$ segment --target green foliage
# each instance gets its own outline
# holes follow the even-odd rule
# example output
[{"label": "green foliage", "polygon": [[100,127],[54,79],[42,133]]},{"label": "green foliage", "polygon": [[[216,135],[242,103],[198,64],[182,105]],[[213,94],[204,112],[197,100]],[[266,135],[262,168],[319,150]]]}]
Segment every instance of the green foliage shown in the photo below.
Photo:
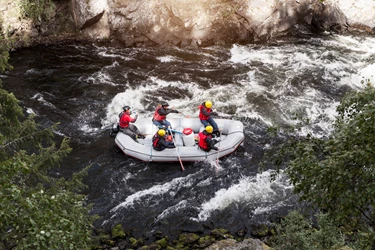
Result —
[{"label": "green foliage", "polygon": [[21,4],[20,2],[22,12],[24,16],[29,18],[33,20],[33,21],[37,23],[41,23],[43,19],[44,20],[48,20],[51,14],[55,8],[55,6],[52,0],[21,0]]},{"label": "green foliage", "polygon": [[299,193],[302,199],[310,202],[319,208],[325,211],[348,228],[360,230],[370,234],[370,239],[374,239],[375,213],[375,107],[375,89],[368,81],[366,88],[360,92],[348,93],[337,108],[338,115],[334,125],[334,132],[327,138],[316,138],[310,135],[303,137],[290,135],[289,141],[283,145],[278,155],[274,158],[279,167],[286,165],[286,171],[295,188],[295,192]]},{"label": "green foliage", "polygon": [[275,250],[276,249],[289,250],[293,250],[297,249],[302,250],[317,250],[338,249],[344,245],[344,238],[341,233],[329,218],[327,214],[318,214],[317,219],[317,227],[312,227],[312,222],[308,220],[300,213],[296,211],[292,211],[276,227],[277,233],[273,240]]},{"label": "green foliage", "polygon": [[8,63],[9,57],[9,53],[10,45],[8,42],[4,41],[3,37],[0,34],[0,72],[2,72],[6,70],[6,69],[10,69],[13,67]]},{"label": "green foliage", "polygon": [[350,241],[348,245],[353,249],[364,250],[372,250],[374,245],[373,246],[373,242],[375,242],[374,236],[375,234],[372,232],[369,233],[369,232],[358,231],[354,233],[352,232],[348,233],[346,237],[350,239]]},{"label": "green foliage", "polygon": [[14,95],[0,88],[0,200],[0,249],[89,249],[92,223],[95,217],[89,215],[90,206],[85,206],[85,196],[77,193],[86,188],[81,181],[82,177],[87,174],[87,168],[76,174],[69,180],[52,178],[48,173],[52,168],[58,167],[60,162],[71,150],[66,139],[62,139],[58,147],[53,138],[53,131],[57,125],[41,130],[32,117],[25,117]]},{"label": "green foliage", "polygon": [[126,235],[121,224],[116,225],[113,229],[112,227],[111,234],[114,239],[122,239],[126,237]]}]

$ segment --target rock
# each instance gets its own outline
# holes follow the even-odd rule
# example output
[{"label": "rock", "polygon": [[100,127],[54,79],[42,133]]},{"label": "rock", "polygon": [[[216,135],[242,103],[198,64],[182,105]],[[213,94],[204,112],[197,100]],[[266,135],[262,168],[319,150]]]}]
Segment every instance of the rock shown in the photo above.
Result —
[{"label": "rock", "polygon": [[197,241],[198,241],[199,237],[197,234],[191,233],[183,233],[185,234],[180,234],[180,236],[178,240],[181,244],[186,245],[192,244],[193,243]]},{"label": "rock", "polygon": [[270,248],[259,240],[257,239],[247,239],[241,242],[238,242],[232,239],[225,239],[227,240],[222,240],[204,249],[207,250],[236,250],[240,249],[253,250],[269,250]]},{"label": "rock", "polygon": [[81,30],[85,29],[97,23],[98,22],[99,22],[103,15],[105,11],[103,9],[103,11],[92,18],[89,19],[85,21],[85,22],[80,29]]},{"label": "rock", "polygon": [[211,236],[205,236],[200,238],[199,237],[198,244],[198,245],[201,249],[205,247],[209,246],[215,242],[217,240]]},{"label": "rock", "polygon": [[231,236],[228,230],[224,229],[215,229],[213,230],[212,230],[210,234],[216,239],[222,240],[221,239],[233,238],[232,234]]},{"label": "rock", "polygon": [[121,224],[116,225],[111,231],[111,234],[113,239],[124,239],[126,236],[125,231],[124,233],[123,228]]},{"label": "rock", "polygon": [[321,32],[325,31],[342,33],[353,32],[365,32],[373,35],[375,27],[375,1],[361,0],[325,0],[321,2],[317,0],[238,0],[232,1],[210,0],[186,0],[182,1],[166,0],[150,0],[146,1],[124,0],[55,0],[56,10],[42,21],[34,22],[21,14],[20,0],[3,0],[0,9],[0,15],[2,16],[1,31],[6,38],[12,38],[16,40],[15,46],[24,46],[52,41],[54,37],[59,37],[56,41],[62,41],[61,37],[81,39],[88,39],[92,41],[107,40],[114,46],[145,46],[152,45],[203,46],[268,41],[276,37],[290,34]]},{"label": "rock", "polygon": [[167,248],[168,244],[168,240],[167,238],[163,238],[155,242],[161,249],[163,249]]}]

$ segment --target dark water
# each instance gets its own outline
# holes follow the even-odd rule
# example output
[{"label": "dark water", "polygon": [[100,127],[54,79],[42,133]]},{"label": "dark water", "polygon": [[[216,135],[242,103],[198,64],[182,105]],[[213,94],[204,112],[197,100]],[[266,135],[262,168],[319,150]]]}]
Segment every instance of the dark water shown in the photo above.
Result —
[{"label": "dark water", "polygon": [[[266,223],[300,205],[284,175],[271,183],[270,176],[272,170],[258,171],[259,163],[270,142],[266,134],[267,126],[294,124],[293,116],[297,112],[312,120],[312,125],[303,129],[302,133],[312,132],[317,136],[323,136],[331,132],[330,124],[335,115],[335,108],[346,91],[364,87],[359,83],[364,79],[372,79],[375,71],[375,38],[365,37],[327,36],[327,37],[281,40],[272,44],[223,47],[212,47],[200,49],[160,48],[125,48],[121,49],[92,44],[39,47],[12,53],[10,62],[15,69],[2,75],[3,87],[15,94],[27,112],[36,114],[40,123],[45,126],[60,122],[58,137],[65,136],[70,137],[73,151],[63,163],[58,173],[64,177],[91,164],[89,175],[84,181],[88,185],[87,198],[90,203],[94,203],[93,212],[101,216],[96,226],[108,229],[119,223],[136,237],[147,237],[158,231],[173,237],[182,232],[205,232],[214,228],[227,228],[233,233],[243,229],[250,235],[251,228],[258,223]],[[235,153],[221,160],[219,169],[211,162],[183,163],[186,171],[182,172],[179,163],[144,163],[126,156],[114,146],[114,141],[103,128],[115,121],[123,105],[129,105],[142,116],[151,117],[155,106],[163,100],[167,101],[185,114],[196,116],[198,111],[197,106],[205,100],[211,100],[220,117],[240,120],[244,123],[246,137],[244,142]]]}]

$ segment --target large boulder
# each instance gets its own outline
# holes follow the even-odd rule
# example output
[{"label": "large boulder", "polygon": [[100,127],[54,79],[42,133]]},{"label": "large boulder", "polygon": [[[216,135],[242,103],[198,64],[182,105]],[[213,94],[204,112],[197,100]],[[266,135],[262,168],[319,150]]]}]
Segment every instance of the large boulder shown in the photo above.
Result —
[{"label": "large boulder", "polygon": [[220,0],[149,0],[145,1],[131,0],[55,0],[56,6],[56,11],[50,15],[48,21],[41,23],[29,20],[21,15],[19,5],[20,0],[3,0],[4,4],[0,5],[0,11],[3,17],[0,21],[2,33],[7,36],[21,40],[35,40],[46,41],[45,37],[57,36],[62,34],[66,36],[71,35],[81,38],[87,38],[93,40],[108,40],[115,46],[172,45],[183,46],[200,46],[267,41],[276,37],[285,35],[306,34],[325,31],[343,33],[357,31],[365,32],[373,34],[375,23],[375,1],[359,0],[241,0],[224,1]]},{"label": "large boulder", "polygon": [[[94,16],[104,10],[108,12],[99,23],[104,23],[87,30],[88,34],[94,34],[93,30],[99,30],[98,34],[109,34],[108,38],[115,44],[121,46],[154,45],[194,45],[203,46],[217,44],[245,43],[260,41],[267,41],[275,37],[293,32],[306,33],[328,31],[338,32],[342,33],[360,29],[372,33],[375,23],[375,1],[370,1],[365,4],[366,0],[326,0],[322,2],[318,0],[236,0],[232,1],[212,0],[151,0],[145,1],[123,0],[92,0],[84,2],[88,5],[82,9],[97,9],[90,16]],[[74,0],[78,2],[84,3],[80,0]]]}]

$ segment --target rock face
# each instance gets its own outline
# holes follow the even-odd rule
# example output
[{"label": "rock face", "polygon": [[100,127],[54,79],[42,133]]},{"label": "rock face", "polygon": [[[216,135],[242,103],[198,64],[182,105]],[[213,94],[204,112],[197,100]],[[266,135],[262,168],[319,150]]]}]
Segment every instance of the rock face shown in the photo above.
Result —
[{"label": "rock face", "polygon": [[245,240],[241,242],[237,242],[233,239],[226,239],[228,240],[224,240],[217,242],[210,246],[205,249],[206,250],[236,250],[240,249],[253,250],[269,250],[270,248],[259,240],[260,239],[245,239]]},{"label": "rock face", "polygon": [[375,1],[363,0],[301,0],[166,0],[149,0],[145,1],[131,0],[60,0],[55,2],[58,10],[45,24],[36,24],[16,14],[19,9],[17,4],[18,0],[1,0],[8,3],[1,5],[0,10],[5,18],[0,19],[3,33],[25,39],[26,34],[30,34],[28,40],[52,35],[50,29],[54,30],[55,35],[63,34],[56,25],[64,26],[64,34],[73,34],[78,37],[85,37],[92,40],[110,40],[112,45],[121,46],[165,45],[190,46],[205,46],[217,44],[248,43],[252,42],[267,41],[275,37],[290,34],[307,34],[325,31],[330,31],[342,33],[358,31],[370,33],[374,33],[375,19]]}]

